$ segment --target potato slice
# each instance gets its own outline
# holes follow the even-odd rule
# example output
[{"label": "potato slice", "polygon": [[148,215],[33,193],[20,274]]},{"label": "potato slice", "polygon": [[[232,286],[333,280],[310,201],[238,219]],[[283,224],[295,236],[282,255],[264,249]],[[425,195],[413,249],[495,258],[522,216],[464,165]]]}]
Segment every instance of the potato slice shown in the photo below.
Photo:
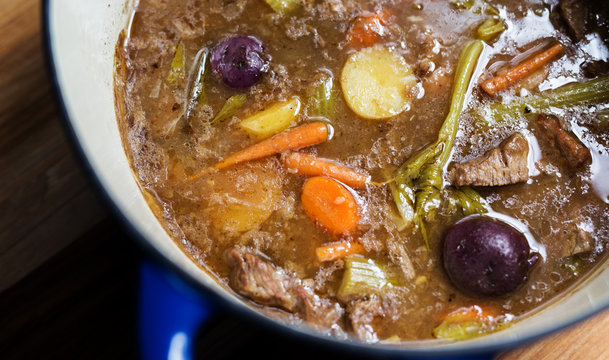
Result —
[{"label": "potato slice", "polygon": [[216,174],[209,179],[212,193],[209,199],[209,204],[206,210],[206,214],[210,219],[217,230],[233,233],[248,231],[260,226],[278,207],[282,191],[282,177],[277,165],[272,161],[259,164],[250,164]]},{"label": "potato slice", "polygon": [[239,126],[251,135],[259,139],[267,138],[284,130],[296,120],[301,107],[301,100],[297,97],[293,97],[287,101],[277,103],[241,121]]},{"label": "potato slice", "polygon": [[341,82],[342,89],[347,104],[355,113],[364,118],[371,119],[386,119],[396,116],[405,110],[411,102],[410,90],[415,85],[416,81],[411,68],[400,55],[381,45],[377,45],[364,49],[351,55],[342,69]]}]

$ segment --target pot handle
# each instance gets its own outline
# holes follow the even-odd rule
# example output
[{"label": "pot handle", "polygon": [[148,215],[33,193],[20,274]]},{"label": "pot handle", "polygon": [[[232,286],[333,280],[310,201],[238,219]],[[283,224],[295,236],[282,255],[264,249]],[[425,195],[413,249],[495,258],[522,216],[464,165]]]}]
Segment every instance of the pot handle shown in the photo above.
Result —
[{"label": "pot handle", "polygon": [[[151,260],[142,260],[140,267],[139,311],[139,343],[140,359],[145,360],[194,360],[194,343],[199,329],[211,316],[219,305],[203,293],[193,288],[178,276],[165,267]],[[490,360],[494,359],[494,354],[481,354],[475,355],[435,358],[437,360]],[[424,360],[411,357],[397,357],[396,360]]]},{"label": "pot handle", "polygon": [[213,313],[217,305],[210,299],[200,292],[193,289],[176,275],[164,267],[149,260],[143,260],[140,266],[139,313],[139,344],[140,358],[144,360],[192,360],[194,353],[194,342],[199,328]]}]

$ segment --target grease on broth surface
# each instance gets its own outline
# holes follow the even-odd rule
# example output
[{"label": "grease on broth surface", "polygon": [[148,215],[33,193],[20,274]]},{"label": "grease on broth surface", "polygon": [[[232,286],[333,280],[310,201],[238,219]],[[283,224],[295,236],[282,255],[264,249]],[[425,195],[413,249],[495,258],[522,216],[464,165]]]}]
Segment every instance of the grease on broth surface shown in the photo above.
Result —
[{"label": "grease on broth surface", "polygon": [[[228,287],[262,305],[268,305],[294,322],[306,321],[319,330],[340,337],[351,336],[366,342],[427,339],[439,334],[453,334],[469,321],[477,325],[471,337],[498,330],[559,295],[604,257],[609,232],[607,180],[609,135],[601,116],[609,100],[529,109],[504,121],[493,116],[493,106],[536,95],[569,83],[588,82],[584,63],[608,61],[606,34],[594,28],[580,39],[556,18],[561,6],[558,1],[359,1],[351,0],[303,1],[290,10],[275,11],[263,0],[214,1],[181,1],[140,0],[126,41],[117,45],[117,93],[123,142],[139,182],[161,223],[186,253]],[[516,132],[523,133],[529,144],[527,181],[497,186],[473,186],[490,215],[525,233],[531,252],[540,256],[522,285],[506,296],[486,297],[463,293],[447,278],[442,261],[442,241],[448,229],[467,214],[450,200],[455,190],[444,175],[434,218],[424,219],[427,244],[420,230],[406,225],[396,209],[390,179],[397,168],[437,139],[449,110],[460,53],[489,17],[496,31],[486,38],[469,84],[455,142],[450,154],[450,166],[482,157]],[[243,129],[240,122],[266,110],[271,111],[296,96],[303,104],[276,130],[267,123],[248,124],[264,131],[264,138],[316,121],[327,123],[332,133],[327,141],[297,150],[327,160],[372,179],[362,187],[346,187],[358,207],[357,230],[340,234],[323,227],[302,208],[302,189],[307,177],[285,168],[286,151],[218,170],[207,170],[227,157],[260,142],[262,137]],[[218,43],[239,36],[253,36],[263,44],[262,59],[268,66],[252,86],[236,88],[227,85],[208,61]],[[356,113],[344,97],[343,68],[350,58],[380,48],[365,66],[381,66],[404,74],[404,82],[373,74],[363,83],[354,78],[357,101],[367,102],[365,90],[370,82],[379,81],[375,91],[404,88],[391,104],[399,105],[373,120],[361,114],[392,95],[390,91]],[[485,94],[477,84],[518,64],[558,41],[565,52],[496,96]],[[555,114],[568,138],[590,150],[591,157],[583,167],[572,168],[551,137],[545,136],[536,119],[539,113]],[[359,291],[344,291],[345,274],[375,278]],[[353,42],[354,22],[368,21],[374,32]],[[327,244],[341,255],[330,261],[320,261],[316,251]],[[231,103],[222,121],[213,121],[231,96],[242,100]],[[281,284],[281,289],[269,295],[271,284]],[[254,276],[246,271],[251,268],[258,269]],[[346,200],[338,196],[335,205]]]}]

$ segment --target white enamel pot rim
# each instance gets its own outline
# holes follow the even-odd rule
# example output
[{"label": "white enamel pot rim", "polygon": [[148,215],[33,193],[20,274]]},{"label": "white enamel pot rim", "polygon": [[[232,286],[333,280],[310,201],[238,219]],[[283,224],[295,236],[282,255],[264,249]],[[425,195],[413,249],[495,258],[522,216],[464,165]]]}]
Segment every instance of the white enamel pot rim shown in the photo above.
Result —
[{"label": "white enamel pot rim", "polygon": [[111,205],[144,246],[168,264],[184,278],[205,292],[212,293],[233,310],[242,312],[262,323],[303,338],[340,346],[346,350],[369,351],[377,355],[382,354],[420,357],[457,355],[494,352],[528,342],[591,316],[609,305],[609,274],[607,261],[564,296],[507,329],[481,338],[455,343],[442,343],[433,340],[397,345],[380,344],[368,345],[325,337],[303,327],[293,328],[264,316],[250,308],[232,294],[222,289],[213,279],[190,260],[167,234],[158,222],[147,205],[134,178],[122,146],[117,124],[113,92],[114,52],[119,33],[129,24],[131,9],[136,5],[134,0],[46,0],[44,4],[43,16],[50,70],[53,77],[71,134],[88,167]]}]

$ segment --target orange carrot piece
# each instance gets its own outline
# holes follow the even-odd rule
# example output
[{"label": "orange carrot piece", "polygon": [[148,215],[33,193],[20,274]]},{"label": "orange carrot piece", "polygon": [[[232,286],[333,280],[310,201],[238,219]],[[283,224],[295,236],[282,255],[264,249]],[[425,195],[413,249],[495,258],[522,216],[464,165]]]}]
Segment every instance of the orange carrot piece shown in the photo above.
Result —
[{"label": "orange carrot piece", "polygon": [[513,85],[547,63],[563,51],[563,47],[561,44],[557,44],[543,52],[527,60],[511,69],[505,74],[496,76],[483,82],[481,86],[488,94],[493,95],[506,88]]},{"label": "orange carrot piece", "polygon": [[357,202],[351,192],[340,183],[330,178],[324,177],[314,177],[308,179],[304,184],[301,197],[302,204],[306,214],[323,228],[333,234],[348,234],[352,233],[356,230],[359,219],[359,210]]},{"label": "orange carrot piece", "polygon": [[332,243],[316,248],[316,254],[317,258],[320,262],[331,261],[343,258],[349,255],[356,254],[365,254],[366,250],[360,242],[356,241],[343,241]]},{"label": "orange carrot piece", "polygon": [[489,321],[495,318],[497,313],[494,309],[490,308],[483,308],[477,305],[466,307],[462,307],[451,312],[446,315],[443,320],[455,323],[470,321],[480,321],[482,322]]},{"label": "orange carrot piece", "polygon": [[292,152],[284,157],[284,164],[289,172],[294,173],[301,174],[305,176],[326,176],[339,181],[349,186],[359,188],[364,187],[370,180],[369,176],[358,172],[354,170],[334,162],[332,160],[320,158],[307,154],[296,152]]},{"label": "orange carrot piece", "polygon": [[[232,166],[241,163],[263,158],[290,150],[294,150],[324,142],[328,139],[328,126],[322,122],[313,122],[289,129],[274,136],[242,150],[228,157],[211,168],[218,170]],[[190,177],[189,180],[196,179],[209,171],[209,168]]]},{"label": "orange carrot piece", "polygon": [[366,47],[374,45],[387,31],[385,25],[386,25],[390,15],[388,11],[382,10],[376,13],[363,15],[356,18],[351,27],[347,36],[347,38],[351,45],[355,47]]}]

